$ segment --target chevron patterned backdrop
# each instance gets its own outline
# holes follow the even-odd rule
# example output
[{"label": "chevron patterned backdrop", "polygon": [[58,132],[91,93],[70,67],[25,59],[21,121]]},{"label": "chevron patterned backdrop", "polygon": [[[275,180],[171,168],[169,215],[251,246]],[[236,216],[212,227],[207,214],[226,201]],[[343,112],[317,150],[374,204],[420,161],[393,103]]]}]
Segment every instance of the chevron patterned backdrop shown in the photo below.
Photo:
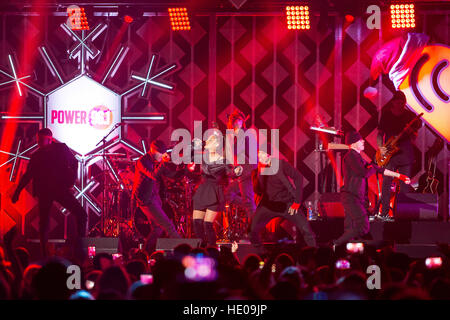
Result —
[{"label": "chevron patterned backdrop", "polygon": [[[224,129],[227,115],[235,106],[251,117],[246,126],[260,129],[280,129],[280,155],[295,165],[304,177],[305,199],[316,201],[319,196],[320,162],[316,147],[316,135],[308,129],[317,114],[330,124],[347,131],[352,128],[360,131],[367,141],[366,152],[370,157],[375,154],[377,121],[382,109],[392,97],[393,87],[388,78],[384,76],[377,84],[380,94],[375,100],[369,100],[361,94],[368,84],[371,57],[389,36],[380,30],[368,30],[364,22],[359,19],[345,29],[335,18],[331,18],[327,29],[319,32],[314,20],[309,32],[292,32],[287,30],[283,16],[209,16],[195,17],[191,32],[171,32],[167,17],[152,17],[136,19],[127,29],[119,41],[131,49],[114,77],[106,81],[105,85],[115,91],[120,92],[136,84],[130,79],[131,72],[145,73],[152,52],[160,55],[160,66],[175,62],[179,63],[182,68],[170,78],[177,86],[173,95],[152,88],[149,98],[141,99],[138,90],[124,97],[123,112],[128,114],[165,113],[167,121],[152,123],[131,123],[123,128],[123,136],[141,150],[141,142],[159,138],[168,142],[172,130],[179,128],[193,129],[194,120],[202,120],[204,129],[214,120]],[[1,14],[0,19],[0,69],[7,70],[7,54],[22,50],[25,35],[35,37],[47,47],[67,81],[77,73],[77,62],[68,58],[67,51],[74,43],[59,26],[64,20],[63,16],[46,18],[43,27],[39,27],[26,15]],[[13,205],[9,198],[28,162],[21,159],[13,182],[8,181],[12,163],[1,167],[1,187],[0,235],[16,224],[27,237],[37,238],[38,215],[35,201],[28,190],[23,193],[21,201]],[[98,57],[89,63],[89,72],[97,81],[103,77],[98,72],[108,64],[116,49],[111,47],[123,23],[120,18],[103,18],[90,22],[91,26],[103,21],[109,27],[93,44],[102,51]],[[449,44],[449,12],[422,13],[419,18],[424,20],[422,31],[430,35],[434,42]],[[60,85],[46,67],[39,55],[31,66],[18,63],[22,74],[34,70],[33,86],[47,93]],[[416,162],[413,175],[417,178],[424,172],[428,149],[434,141],[435,133],[423,126],[416,142]],[[86,193],[98,205],[102,204],[101,160],[82,168],[83,179],[96,181],[94,187]],[[440,153],[438,159],[438,177],[440,184],[441,205],[448,210],[448,164],[449,150],[447,145]],[[35,143],[34,135],[43,124],[39,121],[19,122],[13,151],[21,140],[23,150]],[[51,238],[62,238],[70,225],[70,216],[55,207],[51,225]],[[23,112],[27,114],[43,114],[43,99],[27,89]],[[10,95],[15,86],[1,86],[0,91],[0,111],[7,112]],[[99,221],[99,215],[87,201],[82,200],[89,212],[89,228]],[[115,152],[134,152],[125,146],[117,145],[109,150]],[[372,191],[376,193],[375,186],[371,184]]]}]

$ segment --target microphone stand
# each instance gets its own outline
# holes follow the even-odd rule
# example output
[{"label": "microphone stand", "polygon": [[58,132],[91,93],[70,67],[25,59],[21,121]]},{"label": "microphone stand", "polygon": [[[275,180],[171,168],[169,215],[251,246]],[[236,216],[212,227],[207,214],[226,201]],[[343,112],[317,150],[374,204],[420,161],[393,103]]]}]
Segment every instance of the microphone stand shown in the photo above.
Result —
[{"label": "microphone stand", "polygon": [[105,148],[106,144],[106,140],[112,133],[115,130],[123,124],[119,123],[118,123],[95,145],[97,146],[101,144],[103,145],[102,153],[103,165],[103,198],[102,205],[101,226],[101,232],[102,236],[106,236],[105,227],[105,216],[110,212],[107,212],[107,208],[106,201],[107,203],[106,194],[106,170],[105,166],[106,162],[106,152]]}]

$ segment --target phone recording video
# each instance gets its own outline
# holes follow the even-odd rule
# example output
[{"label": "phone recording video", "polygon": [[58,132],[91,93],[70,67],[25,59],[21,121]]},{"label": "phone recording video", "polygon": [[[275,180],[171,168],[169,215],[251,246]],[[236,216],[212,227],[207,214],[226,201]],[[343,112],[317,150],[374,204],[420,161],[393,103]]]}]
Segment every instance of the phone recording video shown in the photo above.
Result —
[{"label": "phone recording video", "polygon": [[144,284],[152,284],[153,282],[153,276],[150,274],[141,274],[140,277],[140,281]]},{"label": "phone recording video", "polygon": [[337,261],[335,266],[336,266],[337,269],[342,270],[346,270],[350,269],[350,263],[349,261],[344,259],[341,259]]},{"label": "phone recording video", "polygon": [[348,253],[363,253],[364,251],[364,244],[362,243],[347,243],[346,245],[346,249]]},{"label": "phone recording video", "polygon": [[216,263],[214,259],[200,255],[195,256],[187,256],[183,258],[182,263],[185,268],[184,272],[186,279],[193,281],[213,281],[217,279]]},{"label": "phone recording video", "polygon": [[87,289],[90,290],[94,288],[95,284],[95,282],[90,280],[86,280],[85,284]]},{"label": "phone recording video", "polygon": [[89,246],[88,249],[88,257],[91,259],[93,259],[95,255],[96,251],[96,250],[95,246]]},{"label": "phone recording video", "polygon": [[441,267],[442,265],[442,258],[440,257],[430,257],[425,259],[425,266],[429,269],[436,269]]},{"label": "phone recording video", "polygon": [[114,261],[119,260],[122,256],[123,255],[119,253],[116,253],[112,254],[112,256]]}]

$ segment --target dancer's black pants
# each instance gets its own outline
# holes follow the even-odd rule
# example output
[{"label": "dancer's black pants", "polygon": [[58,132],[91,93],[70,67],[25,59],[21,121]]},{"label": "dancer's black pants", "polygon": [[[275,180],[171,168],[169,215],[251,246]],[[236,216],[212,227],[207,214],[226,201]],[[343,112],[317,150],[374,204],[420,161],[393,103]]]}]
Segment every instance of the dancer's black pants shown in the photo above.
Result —
[{"label": "dancer's black pants", "polygon": [[344,208],[345,213],[344,226],[344,232],[342,236],[333,242],[336,245],[340,245],[345,243],[355,238],[361,237],[365,235],[369,232],[370,227],[369,226],[368,214],[364,204],[364,200],[350,193],[346,192],[341,192],[341,202]]},{"label": "dancer's black pants", "polygon": [[311,229],[309,224],[303,213],[299,212],[297,214],[291,215],[288,212],[289,207],[285,204],[274,204],[276,205],[269,204],[265,204],[261,203],[257,208],[252,222],[250,234],[250,240],[252,244],[259,245],[261,244],[260,233],[265,227],[273,218],[280,217],[285,219],[289,221],[295,225],[299,230],[303,237],[305,242],[309,246],[316,246],[316,242],[314,233]]},{"label": "dancer's black pants", "polygon": [[164,231],[166,232],[169,238],[180,238],[180,236],[176,230],[174,225],[162,209],[161,201],[157,201],[142,203],[138,198],[137,204],[142,211],[146,216],[150,223],[151,221],[152,229],[147,239],[147,250],[154,251],[156,247],[156,243],[157,239],[163,235]]},{"label": "dancer's black pants", "polygon": [[39,216],[40,216],[39,223],[39,227],[41,248],[43,256],[47,256],[47,245],[49,233],[50,211],[54,200],[60,204],[74,215],[77,223],[77,235],[76,239],[69,239],[73,247],[74,253],[78,259],[83,259],[83,252],[81,239],[85,234],[87,219],[87,214],[79,202],[73,194],[71,190],[67,188],[62,189],[42,194],[38,196]]}]

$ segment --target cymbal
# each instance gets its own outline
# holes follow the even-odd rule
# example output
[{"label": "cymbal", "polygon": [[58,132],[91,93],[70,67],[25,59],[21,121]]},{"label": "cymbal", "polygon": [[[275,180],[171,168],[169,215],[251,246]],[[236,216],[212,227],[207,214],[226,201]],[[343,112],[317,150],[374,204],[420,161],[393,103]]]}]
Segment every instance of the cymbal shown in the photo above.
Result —
[{"label": "cymbal", "polygon": [[127,155],[122,153],[94,153],[96,154],[92,154],[92,156],[101,156],[118,157],[127,157]]},{"label": "cymbal", "polygon": [[133,165],[137,162],[130,159],[115,159],[111,161],[113,161],[113,162],[118,163],[133,164]]}]

